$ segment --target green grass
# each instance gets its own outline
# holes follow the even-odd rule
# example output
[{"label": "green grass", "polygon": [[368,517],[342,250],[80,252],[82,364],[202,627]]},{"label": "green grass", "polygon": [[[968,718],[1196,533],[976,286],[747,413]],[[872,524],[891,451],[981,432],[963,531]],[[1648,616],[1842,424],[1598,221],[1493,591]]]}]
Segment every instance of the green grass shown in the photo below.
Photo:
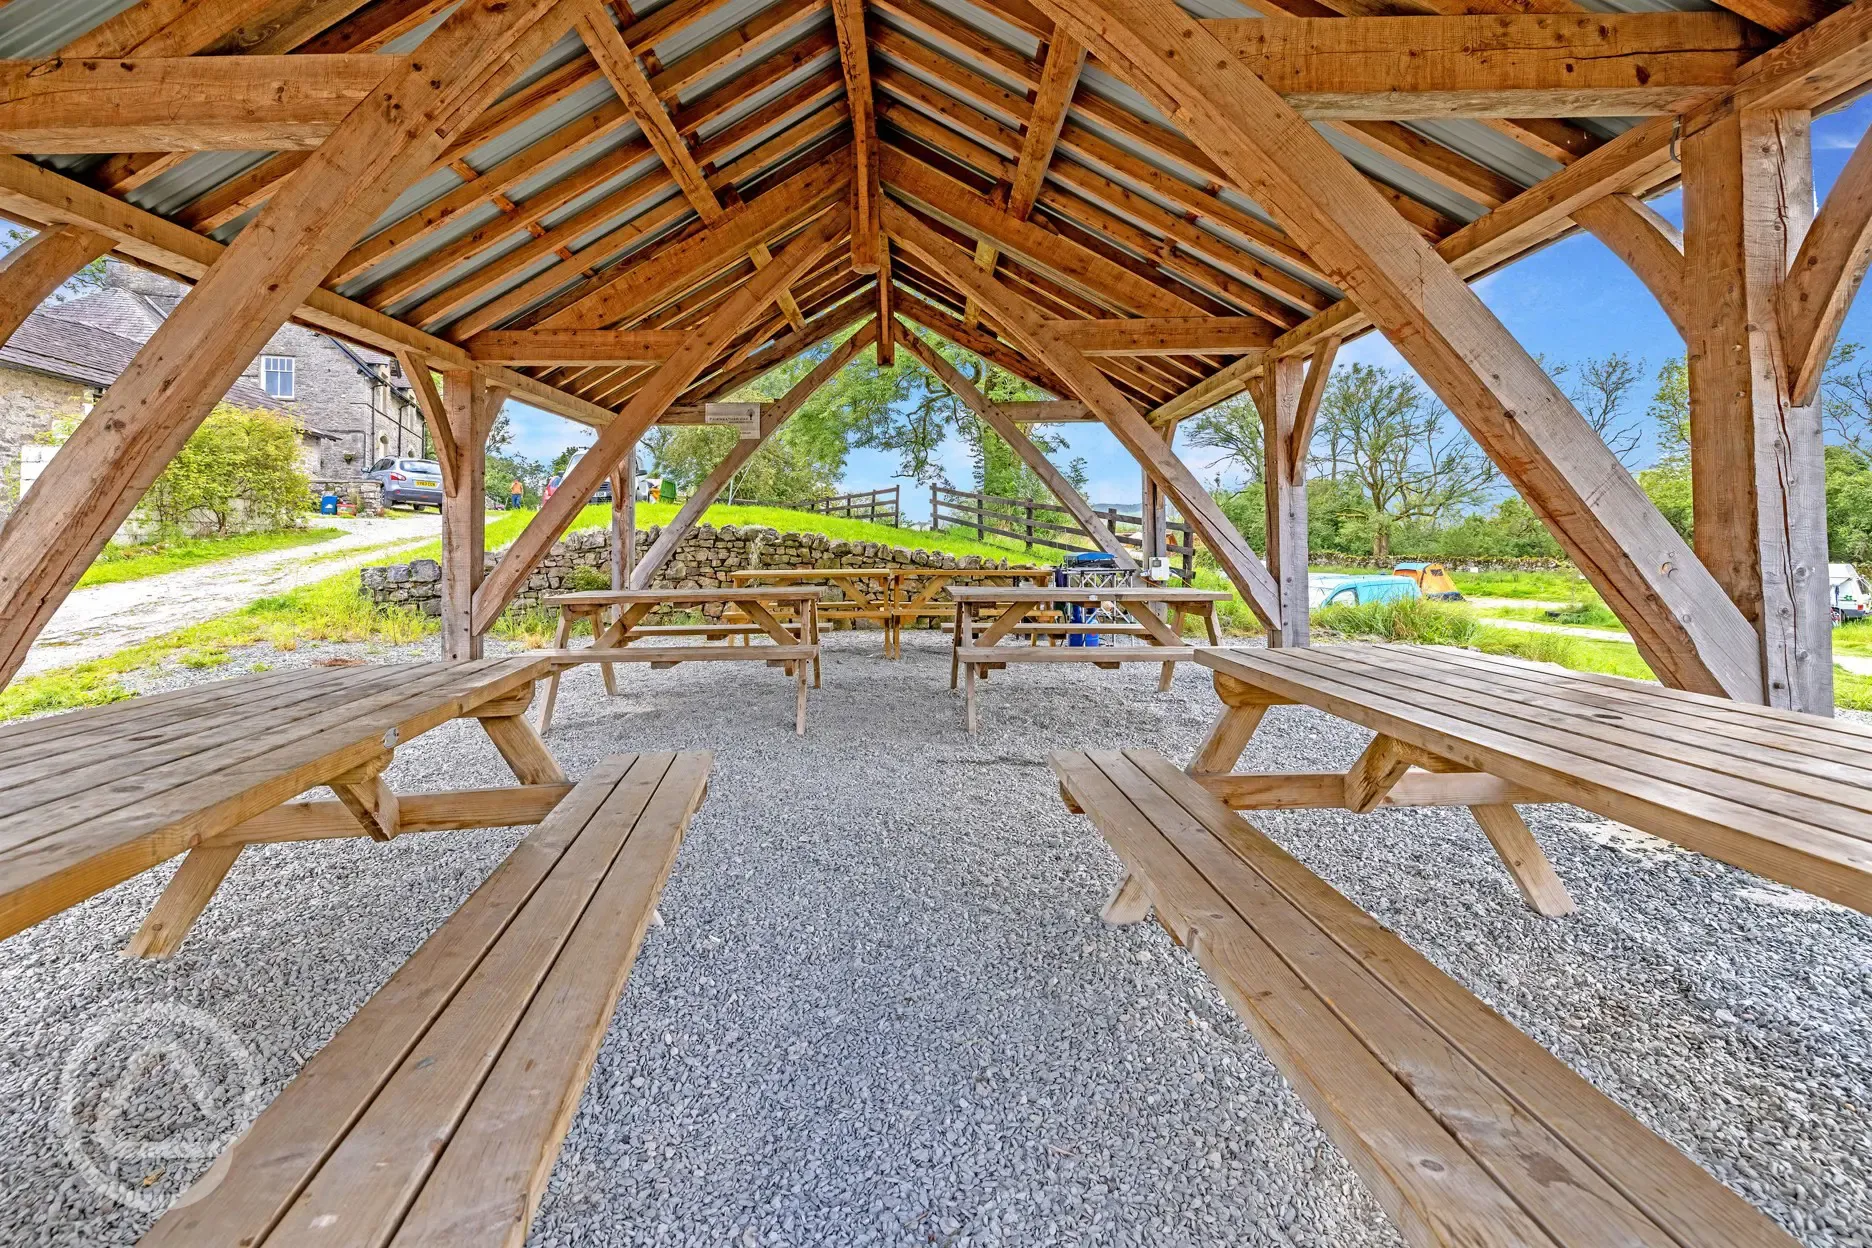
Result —
[{"label": "green grass", "polygon": [[246,555],[317,544],[342,536],[343,530],[326,527],[189,539],[178,539],[141,544],[108,546],[77,583],[79,587],[125,582]]},{"label": "green grass", "polygon": [[1465,596],[1527,599],[1558,602],[1600,604],[1597,593],[1586,579],[1571,569],[1466,572],[1452,571],[1451,578]]},{"label": "green grass", "polygon": [[1570,603],[1565,609],[1554,610],[1538,607],[1494,607],[1477,609],[1484,618],[1521,621],[1539,624],[1601,629],[1623,633],[1624,625],[1610,609],[1598,603]]}]

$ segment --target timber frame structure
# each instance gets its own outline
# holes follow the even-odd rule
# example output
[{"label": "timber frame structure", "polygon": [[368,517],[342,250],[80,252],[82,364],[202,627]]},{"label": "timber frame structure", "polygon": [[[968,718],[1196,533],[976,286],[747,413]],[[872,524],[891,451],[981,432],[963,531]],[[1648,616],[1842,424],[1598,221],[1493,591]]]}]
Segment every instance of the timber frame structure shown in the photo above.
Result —
[{"label": "timber frame structure", "polygon": [[[1090,0],[464,0],[17,0],[0,6],[0,214],[40,232],[0,262],[0,339],[82,265],[108,252],[195,285],[0,530],[0,681],[6,681],[83,570],[260,345],[289,319],[398,356],[416,387],[445,474],[445,648],[465,659],[600,478],[627,471],[636,439],[656,422],[697,422],[703,405],[856,325],[884,362],[913,325],[965,347],[1057,397],[983,412],[991,421],[1097,419],[1140,461],[1150,508],[1172,500],[1281,646],[1306,644],[1306,446],[1334,351],[1372,328],[1390,340],[1482,445],[1615,610],[1660,678],[1675,687],[1830,714],[1832,685],[1818,379],[1872,248],[1872,142],[1862,142],[1825,205],[1814,205],[1808,122],[1872,82],[1872,0],[1645,0],[1643,12],[1602,12],[1562,0]],[[1630,263],[1685,336],[1691,388],[1696,549],[1682,542],[1582,418],[1465,284],[1579,227]],[[508,395],[599,429],[597,445],[491,573],[482,577],[483,443]],[[1269,551],[1257,557],[1170,448],[1177,421],[1246,389],[1265,418]],[[1644,202],[1680,181],[1686,194],[1681,233]],[[790,394],[762,420],[768,435],[807,396]]]}]

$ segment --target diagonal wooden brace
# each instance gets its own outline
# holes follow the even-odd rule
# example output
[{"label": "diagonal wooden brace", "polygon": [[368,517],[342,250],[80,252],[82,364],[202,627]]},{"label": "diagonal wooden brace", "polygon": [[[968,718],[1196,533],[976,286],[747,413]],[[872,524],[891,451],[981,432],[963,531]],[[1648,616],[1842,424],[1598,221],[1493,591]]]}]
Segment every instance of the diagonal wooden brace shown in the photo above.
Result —
[{"label": "diagonal wooden brace", "polygon": [[393,751],[386,749],[369,761],[328,782],[331,789],[373,840],[386,842],[396,837],[400,816],[397,797],[382,778],[382,773],[392,762]]}]

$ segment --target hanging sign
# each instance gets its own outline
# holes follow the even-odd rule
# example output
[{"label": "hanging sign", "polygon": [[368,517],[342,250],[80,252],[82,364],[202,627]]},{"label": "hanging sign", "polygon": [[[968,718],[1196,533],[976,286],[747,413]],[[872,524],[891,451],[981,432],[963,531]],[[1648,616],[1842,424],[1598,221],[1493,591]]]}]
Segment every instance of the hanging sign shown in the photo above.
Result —
[{"label": "hanging sign", "polygon": [[759,437],[762,404],[755,402],[741,403],[709,403],[704,406],[705,424],[734,427],[741,439],[750,439]]}]

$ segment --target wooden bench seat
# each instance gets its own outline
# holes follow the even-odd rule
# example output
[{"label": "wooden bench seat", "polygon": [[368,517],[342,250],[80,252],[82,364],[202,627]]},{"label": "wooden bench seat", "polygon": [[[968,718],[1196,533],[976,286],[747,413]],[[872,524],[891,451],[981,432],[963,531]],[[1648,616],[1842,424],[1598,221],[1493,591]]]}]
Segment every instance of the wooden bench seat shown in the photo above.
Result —
[{"label": "wooden bench seat", "polygon": [[1153,751],[1057,752],[1049,758],[1070,807],[1085,811],[1130,871],[1106,915],[1111,922],[1139,922],[1152,910],[1172,937],[1190,949],[1386,1210],[1406,1241],[1415,1245],[1588,1246],[1624,1245],[1789,1247],[1796,1243],[1759,1212],[1645,1127]]},{"label": "wooden bench seat", "polygon": [[712,755],[662,753],[608,758],[587,776],[301,1072],[202,1180],[140,1242],[147,1248],[286,1248],[304,1245],[474,1248],[523,1242],[687,825],[704,798]]}]

